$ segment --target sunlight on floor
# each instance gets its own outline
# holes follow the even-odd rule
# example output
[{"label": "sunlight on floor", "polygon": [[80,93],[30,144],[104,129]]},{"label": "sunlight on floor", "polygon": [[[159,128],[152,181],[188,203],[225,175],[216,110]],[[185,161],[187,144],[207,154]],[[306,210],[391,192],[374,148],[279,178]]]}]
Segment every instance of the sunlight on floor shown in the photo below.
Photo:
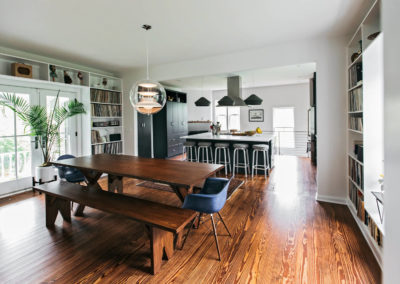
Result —
[{"label": "sunlight on floor", "polygon": [[274,191],[277,197],[277,201],[279,202],[281,206],[288,209],[292,207],[294,202],[298,200],[297,196],[300,189],[299,187],[298,168],[298,161],[297,157],[293,156],[277,156],[275,161],[274,176]]}]

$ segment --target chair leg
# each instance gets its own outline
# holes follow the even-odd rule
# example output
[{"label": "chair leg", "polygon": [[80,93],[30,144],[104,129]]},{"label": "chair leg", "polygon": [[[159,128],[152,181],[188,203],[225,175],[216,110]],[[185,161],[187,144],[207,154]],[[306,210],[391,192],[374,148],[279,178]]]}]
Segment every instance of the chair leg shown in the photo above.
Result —
[{"label": "chair leg", "polygon": [[209,214],[211,215],[211,219],[213,228],[214,236],[215,240],[218,253],[218,258],[219,262],[221,260],[219,246],[218,242],[217,233],[214,220],[213,215],[214,214]]},{"label": "chair leg", "polygon": [[182,250],[185,244],[187,238],[190,232],[192,227],[193,227],[195,221],[198,217],[197,214],[196,216],[192,221],[188,230],[187,234],[186,234],[184,239],[182,243],[182,245],[180,249],[181,250]]},{"label": "chair leg", "polygon": [[232,238],[232,236],[229,230],[228,229],[228,228],[219,212],[217,212],[217,213],[225,228],[231,238]]}]

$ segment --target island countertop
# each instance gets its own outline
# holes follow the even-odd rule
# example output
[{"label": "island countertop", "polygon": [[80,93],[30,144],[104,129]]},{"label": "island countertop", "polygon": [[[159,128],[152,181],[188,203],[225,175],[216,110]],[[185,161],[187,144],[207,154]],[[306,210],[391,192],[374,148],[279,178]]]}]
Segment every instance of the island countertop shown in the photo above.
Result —
[{"label": "island countertop", "polygon": [[218,135],[214,135],[210,132],[206,132],[208,133],[203,133],[191,135],[183,136],[179,138],[191,140],[207,140],[222,141],[243,142],[258,142],[263,143],[268,142],[272,140],[274,136],[273,134],[256,134],[252,136],[240,136],[225,134]]}]

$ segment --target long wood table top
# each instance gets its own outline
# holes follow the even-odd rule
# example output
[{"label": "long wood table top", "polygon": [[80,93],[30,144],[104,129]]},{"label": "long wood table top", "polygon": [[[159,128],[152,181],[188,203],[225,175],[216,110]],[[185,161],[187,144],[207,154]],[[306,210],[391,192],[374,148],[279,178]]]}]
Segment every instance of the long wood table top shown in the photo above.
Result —
[{"label": "long wood table top", "polygon": [[125,216],[140,222],[166,230],[175,233],[179,233],[188,223],[192,221],[196,214],[196,211],[171,206],[150,201],[124,195],[116,194],[106,191],[86,190],[86,187],[68,182],[60,181],[34,186],[35,189],[46,194],[59,198],[75,202],[84,204],[90,207],[111,213]]},{"label": "long wood table top", "polygon": [[98,154],[97,155],[87,156],[51,162],[54,165],[66,166],[84,170],[92,170],[97,172],[110,174],[118,176],[128,177],[159,182],[179,186],[192,186],[201,181],[211,176],[223,168],[223,165],[211,164],[159,159],[145,158],[126,155]]}]

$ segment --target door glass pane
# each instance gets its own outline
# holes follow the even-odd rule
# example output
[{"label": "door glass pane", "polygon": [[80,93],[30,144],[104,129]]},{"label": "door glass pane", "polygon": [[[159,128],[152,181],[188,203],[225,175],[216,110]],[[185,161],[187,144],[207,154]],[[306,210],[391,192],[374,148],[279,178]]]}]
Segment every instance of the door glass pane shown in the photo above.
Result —
[{"label": "door glass pane", "polygon": [[274,131],[278,138],[278,143],[280,148],[295,148],[294,121],[294,107],[285,107],[283,108],[273,108],[273,125]]},{"label": "door glass pane", "polygon": [[32,137],[28,136],[18,136],[17,139],[17,172],[18,178],[21,178],[28,177],[32,176],[32,170],[31,163],[32,159],[31,146],[31,141]]},{"label": "door glass pane", "polygon": [[7,138],[0,138],[0,182],[10,181],[11,180],[15,180],[16,178],[15,163],[15,148],[14,137],[11,137]]},{"label": "door glass pane", "polygon": [[[30,132],[29,127],[25,127],[25,125],[21,119],[16,114],[16,135],[25,135],[29,133]],[[16,95],[21,98],[25,100],[29,105],[30,103],[30,96],[29,94],[25,94],[17,93]]]}]

